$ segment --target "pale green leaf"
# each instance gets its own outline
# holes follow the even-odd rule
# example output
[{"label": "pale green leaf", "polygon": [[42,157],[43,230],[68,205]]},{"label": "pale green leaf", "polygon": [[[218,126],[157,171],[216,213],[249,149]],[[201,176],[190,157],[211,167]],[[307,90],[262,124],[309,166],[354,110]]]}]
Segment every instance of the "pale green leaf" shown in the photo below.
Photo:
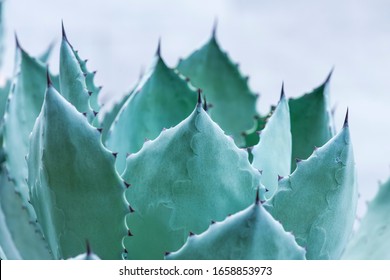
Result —
[{"label": "pale green leaf", "polygon": [[85,240],[89,240],[98,255],[105,259],[121,259],[122,247],[122,238],[126,235],[125,216],[129,211],[123,196],[124,184],[115,169],[115,156],[103,147],[98,130],[90,125],[85,117],[80,113],[69,103],[49,84],[42,110],[38,118],[31,136],[29,156],[27,160],[29,169],[28,183],[31,189],[31,201],[36,211],[38,218],[55,257],[60,258],[67,258],[77,255],[84,251]]},{"label": "pale green leaf", "polygon": [[227,54],[221,50],[218,44],[214,33],[211,39],[203,46],[185,59],[180,61],[177,67],[179,71],[190,79],[193,85],[202,89],[207,99],[213,106],[209,112],[211,117],[228,135],[232,135],[235,141],[238,146],[244,146],[245,142],[242,135],[243,132],[252,128],[254,119],[257,115],[256,106],[256,102],[257,96],[249,89],[247,81],[240,73],[237,65],[233,64]]},{"label": "pale green leaf", "polygon": [[127,153],[133,153],[139,151],[143,145],[146,139],[153,140],[159,135],[162,129],[171,127],[176,125],[188,116],[191,112],[196,101],[196,93],[190,85],[172,69],[167,66],[158,53],[154,62],[148,73],[143,78],[134,92],[127,100],[118,114],[107,137],[106,143],[109,148],[118,153],[117,170],[122,173],[125,168],[125,159]]},{"label": "pale green leaf", "polygon": [[305,250],[297,244],[292,234],[285,232],[281,224],[274,220],[270,214],[262,207],[260,203],[256,202],[255,204],[227,218],[221,222],[212,223],[207,230],[199,235],[190,235],[187,240],[184,246],[178,251],[167,255],[165,259],[182,260],[182,259],[189,260],[280,260],[305,259]]},{"label": "pale green leaf", "polygon": [[[210,220],[222,220],[229,214],[236,213],[251,204],[256,190],[260,183],[260,173],[249,164],[246,152],[237,148],[234,143],[233,139],[227,137],[224,133],[210,118],[199,103],[191,115],[175,127],[162,132],[156,140],[147,142],[139,153],[130,155],[127,159],[127,168],[123,175],[124,179],[131,185],[126,192],[126,198],[134,211],[129,216],[127,223],[132,235],[124,240],[129,259],[162,259],[164,251],[174,251],[180,248],[184,243],[189,231],[200,233],[207,229]],[[262,198],[264,192],[262,187]]]},{"label": "pale green leaf", "polygon": [[376,260],[382,259],[385,260],[390,260],[390,180],[389,180],[381,186],[376,196],[368,205],[367,211],[360,224],[359,228],[350,241],[343,255],[343,259],[353,259]]},{"label": "pale green leaf", "polygon": [[314,148],[322,146],[330,139],[334,136],[333,120],[329,107],[329,95],[328,91],[331,74],[331,72],[325,82],[311,92],[295,99],[290,99],[289,102],[291,121],[292,147],[291,171],[295,170],[296,166],[296,159],[307,159],[312,153]]},{"label": "pale green leaf", "polygon": [[269,191],[266,197],[271,197],[277,189],[279,176],[285,176],[290,174],[291,154],[292,146],[291,141],[290,118],[289,107],[282,88],[282,96],[274,112],[267,122],[264,129],[261,132],[259,143],[252,149],[253,160],[252,165],[256,168],[262,171],[262,176],[261,180],[263,184]]},{"label": "pale green leaf", "polygon": [[266,203],[266,207],[275,219],[281,222],[286,231],[292,231],[297,240],[298,244],[307,249],[307,259],[339,259],[350,236],[355,218],[357,201],[357,189],[354,158],[347,121],[342,130],[322,147],[317,149],[309,158],[298,163],[296,170],[289,176],[281,180],[277,191],[271,200]]}]

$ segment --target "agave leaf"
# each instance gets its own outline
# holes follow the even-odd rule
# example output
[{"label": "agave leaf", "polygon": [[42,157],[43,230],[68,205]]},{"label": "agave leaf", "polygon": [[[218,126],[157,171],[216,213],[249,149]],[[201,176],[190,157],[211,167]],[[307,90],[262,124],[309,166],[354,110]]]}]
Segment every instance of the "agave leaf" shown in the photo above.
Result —
[{"label": "agave leaf", "polygon": [[290,164],[292,144],[291,143],[290,118],[288,103],[282,88],[282,94],[278,105],[262,131],[259,143],[252,149],[253,159],[252,165],[256,168],[263,171],[261,180],[264,186],[269,190],[268,197],[272,196],[276,190],[278,185],[278,176],[290,175]]},{"label": "agave leaf", "polygon": [[305,250],[297,244],[292,234],[285,232],[281,224],[274,220],[272,216],[262,207],[258,200],[253,205],[227,218],[221,222],[215,222],[211,224],[208,230],[199,235],[190,235],[185,244],[179,251],[172,253],[166,255],[165,259],[176,260],[259,260],[277,260],[305,259]]},{"label": "agave leaf", "polygon": [[102,133],[102,143],[106,142],[108,133],[116,118],[122,108],[130,96],[131,95],[126,94],[126,95],[122,97],[119,101],[120,102],[115,103],[111,109],[106,113],[105,114],[101,123]]},{"label": "agave leaf", "polygon": [[241,133],[252,128],[254,117],[257,116],[256,107],[256,102],[257,96],[251,92],[248,86],[247,79],[241,76],[237,65],[233,64],[227,54],[222,51],[217,42],[214,31],[210,40],[200,49],[196,51],[187,58],[180,61],[177,67],[182,74],[190,78],[193,85],[202,89],[208,100],[213,106],[210,110],[210,116],[228,135],[232,135],[237,145],[242,147],[245,143]]},{"label": "agave leaf", "polygon": [[285,229],[293,232],[299,245],[307,249],[307,259],[339,259],[351,233],[355,217],[357,201],[357,192],[355,168],[352,146],[350,142],[350,134],[347,120],[341,132],[326,143],[323,147],[319,148],[306,160],[299,162],[295,171],[289,176],[280,180],[278,189],[270,201],[265,205],[275,219],[280,221]]},{"label": "agave leaf", "polygon": [[62,39],[60,53],[60,89],[61,95],[65,97],[70,103],[74,105],[79,112],[87,114],[88,119],[91,123],[94,118],[94,115],[92,109],[89,104],[89,98],[90,98],[86,84],[86,79],[73,49],[66,36],[66,35],[63,25]]},{"label": "agave leaf", "polygon": [[127,222],[131,236],[123,241],[131,259],[162,259],[164,251],[173,251],[178,249],[182,246],[189,231],[200,233],[207,229],[209,220],[222,220],[229,214],[237,212],[248,206],[251,202],[260,179],[260,173],[249,164],[245,151],[237,149],[232,139],[225,136],[222,130],[212,121],[199,102],[192,114],[178,125],[161,133],[157,139],[146,143],[139,153],[130,155],[127,159],[127,167],[122,177],[131,185],[126,192],[126,197],[133,210]]},{"label": "agave leaf", "polygon": [[[90,94],[89,100],[89,104],[93,111],[98,112],[100,111],[100,106],[98,101],[99,95],[100,91],[101,93],[102,86],[96,86],[94,82],[94,78],[95,78],[97,72],[96,71],[90,72],[87,67],[87,59],[82,59],[79,55],[78,51],[73,49],[73,47],[69,44],[76,58],[85,77],[85,84],[89,94]],[[63,35],[65,35],[64,27],[62,24],[63,30]]]},{"label": "agave leaf", "polygon": [[34,125],[35,120],[41,109],[44,97],[46,82],[46,67],[43,63],[27,54],[17,42],[17,68],[16,75],[12,84],[8,100],[4,117],[3,138],[3,149],[6,158],[5,165],[8,175],[15,184],[16,191],[20,192],[26,206],[29,199],[29,192],[26,180],[28,172],[25,157],[28,152],[28,139]]},{"label": "agave leaf", "polygon": [[112,126],[107,139],[107,146],[114,151],[118,152],[117,168],[120,173],[125,169],[125,159],[127,153],[133,153],[139,151],[144,143],[145,139],[155,139],[164,128],[169,128],[176,125],[188,116],[191,112],[196,101],[196,93],[190,85],[172,69],[168,68],[158,52],[154,62],[150,70],[144,77],[133,94],[128,99],[118,114],[115,121]]},{"label": "agave leaf", "polygon": [[100,133],[88,123],[87,119],[60,95],[49,83],[41,113],[38,118],[31,135],[29,154],[27,160],[29,169],[28,182],[31,189],[31,202],[34,206],[40,223],[56,258],[68,258],[76,255],[84,250],[84,241],[89,240],[94,247],[98,255],[105,259],[120,259],[122,250],[121,240],[126,233],[124,220],[128,209],[123,197],[124,186],[123,182],[115,170],[115,158],[113,154],[104,148],[100,140]]},{"label": "agave leaf", "polygon": [[323,84],[318,87],[311,92],[304,95],[296,99],[290,99],[289,102],[291,121],[292,147],[291,172],[296,169],[296,159],[305,159],[310,156],[314,147],[319,147],[323,145],[334,136],[335,132],[333,126],[333,122],[331,113],[329,109],[329,98],[328,89],[332,71]]},{"label": "agave leaf", "polygon": [[7,254],[8,259],[39,259],[44,260],[53,258],[48,248],[48,245],[43,236],[40,226],[28,210],[27,206],[23,200],[21,194],[15,190],[13,182],[8,179],[4,169],[0,169],[0,200],[1,210],[4,215],[4,226],[7,228],[12,239],[7,245],[1,245]]},{"label": "agave leaf", "polygon": [[[7,258],[8,259],[21,259],[21,257],[18,250],[15,245],[10,232],[7,225],[4,213],[0,203],[0,248],[2,251],[2,255],[0,255],[1,259]],[[4,186],[1,185],[0,188],[2,189]],[[0,193],[2,193],[2,190],[0,190]]]},{"label": "agave leaf", "polygon": [[9,81],[8,79],[5,84],[1,87],[0,88],[0,164],[4,162],[5,158],[5,156],[3,150],[3,119],[6,107],[6,105],[10,89],[11,83],[10,79]]},{"label": "agave leaf", "polygon": [[[266,125],[267,121],[272,114],[272,113],[274,109],[270,111],[270,113],[265,116],[257,116],[255,119],[254,124],[252,128],[244,132],[244,139],[245,143],[244,147],[249,148],[250,148],[258,144],[260,139],[260,133],[264,128]],[[251,162],[254,160],[252,159],[249,161]]]},{"label": "agave leaf", "polygon": [[390,218],[389,214],[390,208],[390,179],[380,187],[379,191],[374,199],[369,203],[366,215],[362,219],[358,230],[351,239],[343,255],[343,259],[366,259],[376,260],[383,259],[390,260]]}]

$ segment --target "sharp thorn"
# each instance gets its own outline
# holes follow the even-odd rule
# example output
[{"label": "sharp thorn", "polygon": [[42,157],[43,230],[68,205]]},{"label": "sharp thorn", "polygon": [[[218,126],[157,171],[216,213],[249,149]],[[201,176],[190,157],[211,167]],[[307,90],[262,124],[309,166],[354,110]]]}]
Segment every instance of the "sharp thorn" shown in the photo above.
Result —
[{"label": "sharp thorn", "polygon": [[62,34],[63,40],[64,38],[67,42],[68,41],[67,38],[64,26],[64,23],[62,19],[61,23],[62,29]]},{"label": "sharp thorn", "polygon": [[334,68],[336,67],[333,66],[330,71],[325,81],[324,80],[324,85],[328,84],[331,78],[334,71]]},{"label": "sharp thorn", "polygon": [[278,175],[278,181],[282,180],[282,179],[285,177]]},{"label": "sharp thorn", "polygon": [[85,117],[87,117],[87,113],[85,112],[84,112],[81,114]]},{"label": "sharp thorn", "polygon": [[47,65],[46,74],[47,82],[47,86],[48,88],[52,86],[52,82],[50,77],[49,68]]},{"label": "sharp thorn", "polygon": [[343,128],[345,128],[349,126],[348,120],[349,112],[349,108],[347,108],[346,114],[343,126]]},{"label": "sharp thorn", "polygon": [[118,152],[113,152],[112,155],[116,158],[117,158]]},{"label": "sharp thorn", "polygon": [[161,36],[158,41],[158,44],[156,52],[156,56],[161,57]]},{"label": "sharp thorn", "polygon": [[297,158],[295,159],[296,163],[299,163],[303,160],[301,159]]},{"label": "sharp thorn", "polygon": [[260,187],[258,187],[256,191],[256,196],[255,203],[256,205],[260,204]]},{"label": "sharp thorn", "polygon": [[280,99],[281,101],[284,97],[285,98],[284,83],[285,82],[282,82],[282,86],[281,91]]},{"label": "sharp thorn", "polygon": [[190,238],[191,237],[195,235],[194,233],[190,231],[189,234]]},{"label": "sharp thorn", "polygon": [[268,192],[269,192],[269,189],[266,188],[265,191]]},{"label": "sharp thorn", "polygon": [[172,253],[169,252],[164,252],[164,256],[168,256]]},{"label": "sharp thorn", "polygon": [[131,184],[130,184],[125,181],[123,181],[127,189],[128,188],[131,186]]},{"label": "sharp thorn", "polygon": [[102,133],[103,129],[101,128],[97,128],[97,130],[100,132],[98,133]]},{"label": "sharp thorn", "polygon": [[129,229],[128,230],[127,235],[129,236],[133,236],[133,235]]},{"label": "sharp thorn", "polygon": [[203,106],[203,108],[207,113],[208,109],[208,105],[206,100],[206,96],[204,95],[203,100],[204,98]]},{"label": "sharp thorn", "polygon": [[87,256],[90,256],[92,252],[91,249],[90,244],[87,238],[86,241],[86,252]]},{"label": "sharp thorn", "polygon": [[216,223],[213,219],[211,222],[211,226],[212,225]]},{"label": "sharp thorn", "polygon": [[16,48],[20,50],[22,49],[17,35],[15,31],[15,38]]},{"label": "sharp thorn", "polygon": [[198,89],[198,97],[197,106],[200,107],[202,106],[202,95],[201,97],[202,90],[200,89]]},{"label": "sharp thorn", "polygon": [[135,211],[129,204],[129,209],[130,213],[134,213]]},{"label": "sharp thorn", "polygon": [[97,111],[93,111],[94,116],[96,117],[98,114],[98,112]]},{"label": "sharp thorn", "polygon": [[217,31],[218,23],[218,19],[219,18],[215,17],[212,30],[212,38],[214,38],[215,40]]}]

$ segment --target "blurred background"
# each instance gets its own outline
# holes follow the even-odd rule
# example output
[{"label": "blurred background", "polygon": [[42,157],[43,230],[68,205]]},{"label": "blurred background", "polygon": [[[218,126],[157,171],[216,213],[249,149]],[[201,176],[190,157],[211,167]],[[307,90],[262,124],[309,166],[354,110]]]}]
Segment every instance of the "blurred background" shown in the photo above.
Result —
[{"label": "blurred background", "polygon": [[319,0],[315,1],[301,0],[247,0],[181,1],[177,0],[149,1],[113,0],[109,1],[43,0],[5,0],[3,6],[3,18],[6,35],[5,45],[6,51],[1,75],[7,77],[12,75],[15,43],[14,36],[15,31],[24,49],[33,55],[41,54],[53,40],[56,44],[49,66],[53,72],[58,72],[59,43],[61,38],[61,19],[64,23],[68,38],[83,58],[89,58],[88,69],[97,70],[96,83],[104,86],[101,98],[102,103],[109,104],[129,90],[137,80],[141,71],[151,63],[160,36],[162,40],[162,56],[171,67],[175,66],[180,57],[186,57],[209,39],[214,21],[218,19],[217,37],[222,48],[226,50],[234,62],[238,62],[242,73],[250,77],[249,83],[253,91],[260,93],[258,108],[261,113],[266,113],[271,105],[276,104],[279,98],[281,85],[284,80],[286,96],[296,97],[310,91],[322,83],[330,71],[334,67],[330,88],[331,105],[336,108],[336,128],[341,128],[347,106],[350,113],[350,125],[361,194],[358,213],[361,217],[365,210],[365,202],[371,199],[377,191],[379,181],[386,181],[390,173],[390,0]]}]

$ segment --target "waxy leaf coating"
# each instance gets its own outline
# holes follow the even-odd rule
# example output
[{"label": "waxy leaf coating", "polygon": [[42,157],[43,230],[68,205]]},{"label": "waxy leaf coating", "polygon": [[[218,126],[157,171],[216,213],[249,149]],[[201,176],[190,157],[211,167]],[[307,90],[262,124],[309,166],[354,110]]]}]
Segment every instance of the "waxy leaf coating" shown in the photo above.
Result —
[{"label": "waxy leaf coating", "polygon": [[232,135],[235,141],[238,146],[244,146],[245,142],[241,132],[251,129],[253,125],[254,117],[257,116],[256,105],[257,96],[251,92],[248,86],[247,79],[241,76],[237,65],[233,64],[227,54],[222,51],[219,46],[215,37],[215,31],[212,37],[203,47],[196,51],[187,58],[180,61],[177,67],[179,71],[190,79],[193,85],[202,89],[207,99],[213,106],[210,110],[210,117],[224,130],[227,135]]},{"label": "waxy leaf coating", "polygon": [[322,147],[317,149],[307,160],[299,162],[296,169],[291,175],[280,180],[278,189],[272,198],[265,205],[275,219],[281,222],[286,231],[292,231],[299,245],[306,248],[307,252],[306,259],[339,259],[351,233],[355,218],[357,201],[357,189],[354,158],[347,121],[342,130]]},{"label": "waxy leaf coating", "polygon": [[292,234],[285,232],[281,224],[274,220],[272,216],[262,207],[260,203],[255,203],[247,208],[227,218],[221,222],[212,223],[207,230],[199,235],[190,235],[187,240],[186,244],[178,251],[167,255],[165,259],[182,260],[180,259],[199,260],[276,260],[305,259],[305,250],[297,244]]},{"label": "waxy leaf coating", "polygon": [[29,169],[28,183],[31,189],[31,200],[55,258],[68,258],[79,254],[84,251],[85,240],[89,240],[96,253],[104,259],[120,259],[122,251],[122,239],[126,232],[124,221],[128,208],[123,196],[125,186],[115,169],[115,158],[112,153],[103,147],[98,130],[90,125],[85,117],[80,113],[68,102],[49,84],[46,92],[44,105],[35,125],[30,140],[30,149],[27,161]]},{"label": "waxy leaf coating", "polygon": [[147,142],[138,153],[130,155],[127,159],[127,167],[122,176],[131,185],[126,192],[126,197],[134,212],[129,215],[127,224],[131,232],[130,236],[123,241],[128,252],[128,257],[132,259],[162,259],[164,252],[178,250],[184,243],[188,232],[200,233],[207,229],[210,220],[222,220],[229,214],[236,213],[251,204],[256,189],[260,183],[260,173],[249,164],[246,152],[237,148],[233,140],[228,138],[218,126],[214,123],[203,109],[200,102],[196,108],[189,117],[173,128],[162,132],[156,140]]}]

